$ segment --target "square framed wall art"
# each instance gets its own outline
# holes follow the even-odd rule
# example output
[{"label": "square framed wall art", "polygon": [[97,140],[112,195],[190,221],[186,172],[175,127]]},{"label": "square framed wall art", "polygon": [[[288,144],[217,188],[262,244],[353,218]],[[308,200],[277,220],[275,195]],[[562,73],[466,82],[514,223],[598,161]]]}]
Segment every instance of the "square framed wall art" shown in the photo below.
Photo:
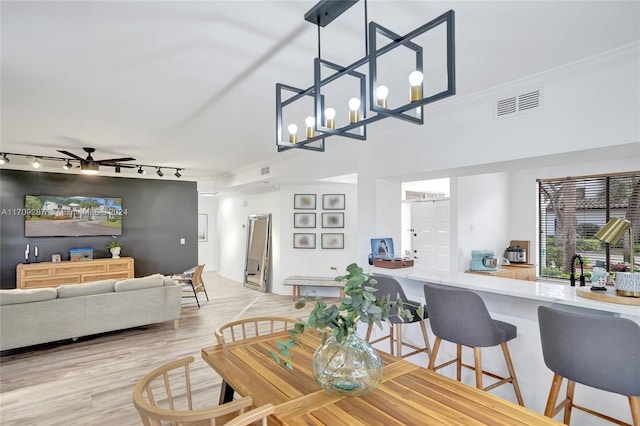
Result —
[{"label": "square framed wall art", "polygon": [[322,203],[323,201],[323,207],[322,205],[323,210],[345,210],[345,194],[323,194]]},{"label": "square framed wall art", "polygon": [[294,194],[294,209],[299,209],[316,210],[316,194]]},{"label": "square framed wall art", "polygon": [[316,213],[294,213],[294,228],[316,228]]},{"label": "square framed wall art", "polygon": [[344,233],[322,233],[321,236],[321,245],[322,249],[344,249]]},{"label": "square framed wall art", "polygon": [[337,213],[332,213],[322,212],[322,228],[344,228],[344,213],[341,212]]},{"label": "square framed wall art", "polygon": [[293,248],[302,249],[316,249],[316,233],[293,233]]}]

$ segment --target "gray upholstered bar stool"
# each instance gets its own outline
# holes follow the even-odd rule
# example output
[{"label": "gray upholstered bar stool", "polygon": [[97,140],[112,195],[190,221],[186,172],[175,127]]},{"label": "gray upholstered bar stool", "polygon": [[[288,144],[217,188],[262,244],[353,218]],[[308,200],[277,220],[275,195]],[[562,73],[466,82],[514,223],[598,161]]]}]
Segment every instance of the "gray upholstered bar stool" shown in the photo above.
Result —
[{"label": "gray upholstered bar stool", "polygon": [[[634,426],[640,426],[640,326],[634,322],[625,318],[587,314],[550,307],[540,306],[538,310],[540,333],[545,364],[554,372],[553,380],[544,414],[549,417],[554,417],[564,408],[564,423],[569,424],[572,406],[576,408],[617,424],[627,424],[618,420],[573,403],[575,382],[599,389],[628,396]],[[556,406],[558,395],[564,377],[568,379],[565,399]]]},{"label": "gray upholstered bar stool", "polygon": [[[427,310],[424,309],[423,319],[417,314],[417,310],[422,304],[419,302],[408,300],[404,291],[399,282],[395,279],[391,277],[381,276],[372,276],[377,282],[374,287],[378,290],[375,297],[381,298],[386,295],[389,295],[390,301],[402,300],[405,308],[410,310],[413,316],[412,320],[402,320],[390,312],[389,322],[391,323],[389,329],[389,334],[372,341],[370,340],[372,331],[374,325],[370,323],[366,335],[366,339],[370,344],[374,344],[389,339],[390,345],[390,354],[404,358],[418,354],[423,352],[430,356],[431,350],[428,338],[427,329],[424,320],[427,316]],[[419,322],[424,342],[424,347],[420,347],[403,340],[403,324],[414,323]],[[408,353],[402,353],[403,345],[414,350]]]},{"label": "gray upholstered bar stool", "polygon": [[[475,370],[476,388],[487,391],[507,383],[512,383],[519,405],[524,406],[522,397],[508,348],[507,342],[517,337],[517,327],[511,324],[492,319],[482,299],[474,292],[468,290],[452,287],[428,283],[423,286],[432,330],[436,337],[433,348],[428,368],[432,370],[436,370],[456,362],[457,372],[457,380],[461,382],[461,366]],[[506,378],[482,369],[481,354],[481,347],[491,347],[497,345],[501,346],[510,376]],[[435,366],[436,358],[442,339],[457,344],[457,358]],[[474,366],[462,363],[462,345],[473,348],[474,352]],[[498,380],[487,387],[483,387],[483,374]]]}]

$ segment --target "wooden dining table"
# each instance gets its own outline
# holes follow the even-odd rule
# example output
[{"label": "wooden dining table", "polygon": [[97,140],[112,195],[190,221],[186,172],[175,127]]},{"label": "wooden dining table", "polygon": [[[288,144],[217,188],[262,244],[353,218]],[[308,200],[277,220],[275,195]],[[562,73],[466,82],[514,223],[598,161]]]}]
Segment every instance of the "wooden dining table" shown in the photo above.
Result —
[{"label": "wooden dining table", "polygon": [[314,333],[301,334],[302,343],[291,350],[294,368],[290,370],[276,363],[271,356],[271,351],[277,351],[276,341],[286,341],[289,337],[286,331],[231,343],[222,344],[202,349],[202,357],[223,379],[225,383],[242,396],[252,396],[255,407],[268,403],[275,405],[275,413],[269,417],[269,424],[282,425],[522,425],[558,425],[555,421],[540,414],[402,359],[380,352],[384,365],[383,381],[374,391],[359,397],[340,396],[321,389],[313,377],[312,368],[312,357],[315,350],[321,343],[321,337]]}]

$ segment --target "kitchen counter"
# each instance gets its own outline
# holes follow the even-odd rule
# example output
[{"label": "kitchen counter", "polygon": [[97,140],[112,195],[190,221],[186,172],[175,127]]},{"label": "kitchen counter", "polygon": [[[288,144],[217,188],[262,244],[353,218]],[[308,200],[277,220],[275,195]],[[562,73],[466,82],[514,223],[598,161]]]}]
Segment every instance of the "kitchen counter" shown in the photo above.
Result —
[{"label": "kitchen counter", "polygon": [[390,276],[424,282],[430,282],[450,285],[467,289],[551,303],[556,303],[573,306],[594,309],[609,312],[633,319],[640,324],[640,307],[605,302],[584,298],[576,294],[576,287],[572,287],[567,284],[562,284],[540,281],[534,282],[475,274],[456,272],[429,270],[413,268],[390,269],[370,267],[369,272],[374,274]]},{"label": "kitchen counter", "polygon": [[[640,324],[640,306],[623,305],[584,298],[576,294],[576,288],[565,284],[539,281],[535,282],[484,275],[422,269],[418,267],[394,269],[369,267],[368,273],[396,277],[410,300],[424,301],[423,285],[426,281],[469,289],[481,296],[493,318],[511,323],[517,327],[518,337],[509,343],[510,350],[524,399],[525,406],[541,414],[544,410],[553,374],[544,363],[540,339],[537,312],[538,307],[558,304],[607,312],[611,315],[627,318]],[[576,394],[580,405],[587,406],[630,423],[631,416],[627,398],[615,394],[577,385]],[[484,369],[501,374],[507,373],[500,347],[483,348],[482,356]],[[573,423],[583,426],[607,425],[609,423],[574,409],[572,416]],[[404,340],[420,345],[422,338],[418,327],[404,326]],[[448,342],[443,342],[438,358],[439,363],[455,357],[455,345]],[[510,386],[502,386],[490,392],[515,403],[515,396]],[[463,369],[463,382],[474,386],[474,376],[471,370]],[[455,365],[450,365],[438,371],[450,377],[455,377]],[[421,365],[427,365],[427,355],[407,358]],[[473,360],[473,350],[464,347],[463,354],[464,360]],[[374,339],[384,333],[374,326]],[[434,336],[429,329],[429,338],[433,342]],[[576,363],[582,354],[576,353]],[[388,345],[379,348],[388,351]],[[606,359],[602,366],[606,369]]]}]

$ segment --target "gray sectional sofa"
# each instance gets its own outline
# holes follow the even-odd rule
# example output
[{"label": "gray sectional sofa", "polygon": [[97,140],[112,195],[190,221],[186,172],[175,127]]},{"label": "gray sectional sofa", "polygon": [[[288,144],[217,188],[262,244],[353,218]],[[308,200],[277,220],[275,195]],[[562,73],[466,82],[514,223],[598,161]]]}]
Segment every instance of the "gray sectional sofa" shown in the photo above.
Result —
[{"label": "gray sectional sofa", "polygon": [[171,320],[177,329],[180,312],[182,286],[167,277],[157,274],[146,277],[117,281],[112,279],[83,284],[64,285],[54,288],[0,290],[0,350],[5,350],[73,338]]}]

